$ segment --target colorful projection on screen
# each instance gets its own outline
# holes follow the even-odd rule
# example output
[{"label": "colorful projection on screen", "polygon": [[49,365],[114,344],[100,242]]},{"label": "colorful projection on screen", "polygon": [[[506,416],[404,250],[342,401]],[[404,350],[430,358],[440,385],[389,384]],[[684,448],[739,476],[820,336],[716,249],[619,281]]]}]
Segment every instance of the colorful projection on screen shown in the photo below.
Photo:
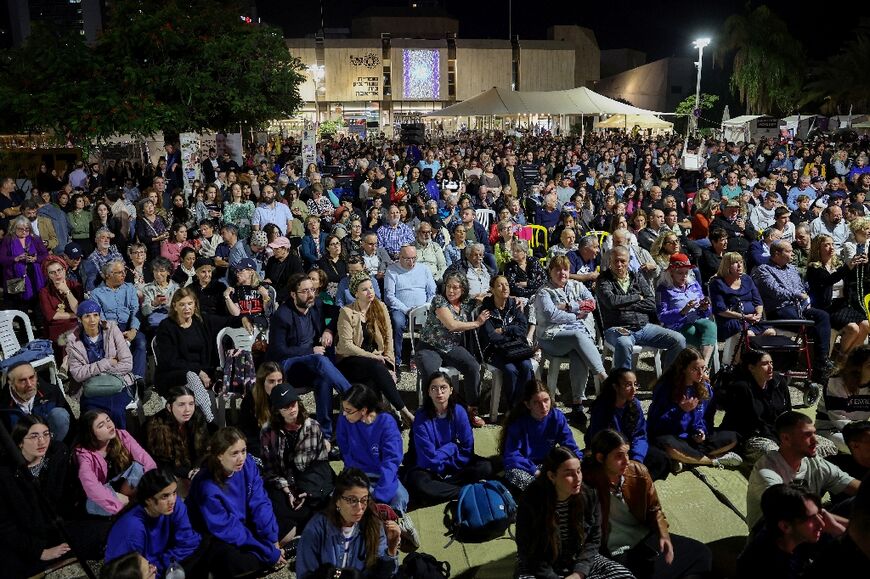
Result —
[{"label": "colorful projection on screen", "polygon": [[403,54],[403,99],[408,100],[437,100],[439,96],[440,74],[440,58],[438,50],[416,50],[404,49]]}]

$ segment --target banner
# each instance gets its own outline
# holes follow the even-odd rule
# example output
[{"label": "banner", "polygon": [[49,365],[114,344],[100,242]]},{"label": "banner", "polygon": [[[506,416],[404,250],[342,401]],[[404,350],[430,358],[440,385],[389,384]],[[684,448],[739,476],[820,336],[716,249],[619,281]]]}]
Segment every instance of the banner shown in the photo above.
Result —
[{"label": "banner", "polygon": [[317,129],[312,125],[304,130],[303,133],[301,146],[302,166],[303,173],[311,163],[316,163],[316,137]]},{"label": "banner", "polygon": [[192,183],[197,177],[200,165],[200,140],[198,133],[189,132],[179,134],[180,146],[180,152],[182,160],[183,175],[184,181],[184,190],[186,195],[190,194],[192,190]]}]

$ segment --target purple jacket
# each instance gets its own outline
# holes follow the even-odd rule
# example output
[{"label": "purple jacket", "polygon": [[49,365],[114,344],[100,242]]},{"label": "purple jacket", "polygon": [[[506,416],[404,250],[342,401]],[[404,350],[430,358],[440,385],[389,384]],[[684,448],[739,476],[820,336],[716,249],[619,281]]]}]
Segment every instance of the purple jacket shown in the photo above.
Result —
[{"label": "purple jacket", "polygon": [[712,316],[712,311],[710,306],[701,312],[696,308],[688,312],[685,316],[681,314],[681,310],[692,299],[700,302],[704,297],[701,286],[696,280],[689,283],[685,289],[660,285],[657,289],[657,311],[660,322],[664,328],[679,331],[685,326],[703,318],[708,318]]},{"label": "purple jacket", "polygon": [[[28,235],[25,239],[26,244],[24,248],[18,241],[18,237],[10,231],[0,242],[0,266],[2,266],[2,280],[8,280],[20,277],[25,277],[25,290],[20,298],[24,300],[28,300],[36,296],[45,285],[42,269],[42,263],[48,254],[45,244],[38,236]],[[15,262],[15,258],[24,253],[26,249],[30,254],[35,254],[37,258],[33,264],[33,276],[25,276],[27,265],[24,261]],[[36,288],[32,285],[35,280]]]}]

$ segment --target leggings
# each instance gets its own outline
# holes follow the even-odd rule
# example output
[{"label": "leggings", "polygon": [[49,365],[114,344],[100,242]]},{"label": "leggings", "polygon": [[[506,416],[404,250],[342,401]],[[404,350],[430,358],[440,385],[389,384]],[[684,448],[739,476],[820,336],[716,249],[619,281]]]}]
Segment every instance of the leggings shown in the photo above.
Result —
[{"label": "leggings", "polygon": [[374,359],[361,356],[347,356],[337,362],[336,367],[350,382],[355,382],[364,384],[383,395],[397,411],[401,411],[406,406],[398,391],[396,383],[386,365]]}]

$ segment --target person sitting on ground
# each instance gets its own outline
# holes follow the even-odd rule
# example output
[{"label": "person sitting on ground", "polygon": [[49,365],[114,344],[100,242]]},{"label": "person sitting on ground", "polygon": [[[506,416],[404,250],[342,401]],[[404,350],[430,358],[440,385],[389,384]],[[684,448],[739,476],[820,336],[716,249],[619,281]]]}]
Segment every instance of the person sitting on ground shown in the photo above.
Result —
[{"label": "person sitting on ground", "polygon": [[194,393],[185,386],[174,386],[167,391],[165,407],[156,414],[151,416],[146,423],[146,447],[158,466],[172,473],[179,484],[178,493],[183,499],[187,496],[191,481],[197,472],[206,453],[209,434],[206,421],[201,411],[196,408]]},{"label": "person sitting on ground", "polygon": [[427,504],[436,504],[458,498],[463,485],[490,478],[493,471],[491,462],[474,454],[474,440],[465,409],[457,402],[450,376],[439,370],[422,383],[425,395],[422,407],[417,410],[411,432],[410,449],[405,458],[405,466],[408,470],[405,479],[409,494]]},{"label": "person sitting on ground", "polygon": [[609,428],[621,433],[628,441],[630,459],[646,465],[654,480],[664,480],[670,472],[670,460],[664,451],[657,446],[648,444],[647,425],[641,404],[636,395],[638,383],[636,374],[630,370],[618,368],[611,371],[606,380],[602,382],[600,391],[592,405],[588,430],[584,433],[587,447],[598,432]]},{"label": "person sitting on ground", "polygon": [[126,409],[136,396],[135,377],[133,373],[133,356],[127,341],[115,322],[101,320],[102,310],[99,304],[92,300],[85,300],[80,303],[76,313],[80,324],[69,337],[66,350],[70,377],[73,383],[81,386],[83,390],[80,402],[81,410],[103,409],[121,429],[126,427]]},{"label": "person sitting on ground", "polygon": [[27,416],[38,416],[48,424],[55,440],[63,442],[71,431],[72,411],[61,389],[56,385],[39,379],[33,366],[28,362],[19,362],[6,369],[6,381],[8,385],[4,385],[0,391],[0,419],[7,430],[12,430],[18,421]]},{"label": "person sitting on ground", "polygon": [[97,409],[83,412],[79,421],[79,443],[74,449],[75,461],[77,465],[79,478],[86,497],[86,510],[88,514],[103,517],[110,517],[119,513],[135,496],[137,486],[144,473],[155,468],[156,464],[151,457],[127,431],[116,427],[107,413]]},{"label": "person sitting on ground", "polygon": [[714,430],[709,416],[712,412],[713,394],[702,355],[695,348],[687,347],[679,353],[673,364],[666,371],[653,388],[653,400],[648,413],[648,430],[651,441],[665,451],[674,463],[673,470],[679,472],[684,464],[731,467],[742,465],[742,458],[732,450],[737,445],[737,433],[725,430]]},{"label": "person sitting on ground", "polygon": [[247,454],[244,435],[236,428],[228,427],[217,431],[209,440],[208,453],[202,467],[193,480],[189,497],[186,502],[194,529],[212,535],[215,549],[223,554],[222,573],[230,577],[239,577],[264,571],[286,563],[281,549],[288,537],[279,537],[278,528],[269,498],[264,490],[263,482],[253,458]]},{"label": "person sitting on ground", "polygon": [[520,495],[541,472],[541,464],[549,450],[557,445],[570,449],[578,458],[582,456],[564,414],[552,405],[550,393],[545,384],[539,381],[533,381],[526,384],[521,402],[516,405],[506,417],[500,436],[498,449],[504,460],[505,479]]},{"label": "person sitting on ground", "polygon": [[376,502],[387,504],[394,509],[403,522],[403,530],[414,544],[419,548],[419,537],[407,512],[409,497],[408,492],[398,477],[398,470],[403,460],[402,439],[396,419],[384,410],[379,395],[363,384],[354,384],[344,396],[342,402],[342,414],[337,421],[336,436],[345,466],[362,470],[370,481],[372,497]]},{"label": "person sitting on ground", "polygon": [[464,402],[468,404],[469,418],[473,427],[478,428],[485,424],[482,418],[477,414],[480,392],[480,364],[472,354],[465,348],[464,332],[478,330],[488,320],[491,314],[488,310],[482,310],[472,322],[472,317],[476,304],[469,296],[468,280],[462,272],[446,272],[443,287],[443,294],[438,294],[432,299],[421,334],[417,350],[417,367],[423,376],[429,376],[445,365],[457,368],[463,374]]},{"label": "person sitting on ground", "polygon": [[834,442],[839,452],[848,453],[849,449],[843,437],[843,429],[852,422],[864,422],[870,420],[870,346],[863,345],[852,350],[838,376],[832,377],[825,386],[823,398],[819,402],[816,413],[816,427],[820,435]]},{"label": "person sitting on ground", "polygon": [[699,541],[669,532],[667,520],[661,506],[652,477],[642,464],[629,458],[629,443],[623,435],[615,430],[606,429],[599,432],[592,438],[582,468],[587,484],[596,490],[601,512],[601,533],[602,551],[614,560],[628,568],[638,579],[688,578],[708,575],[712,567],[712,554],[709,548]]},{"label": "person sitting on ground", "polygon": [[695,277],[694,267],[684,253],[671,254],[669,266],[660,276],[656,294],[658,320],[664,327],[681,333],[685,338],[687,344],[700,350],[707,365],[717,348],[716,325],[712,318],[712,312],[709,298],[705,296],[701,285]]},{"label": "person sitting on ground", "polygon": [[794,579],[804,576],[804,572],[819,550],[819,542],[824,532],[834,531],[835,535],[840,535],[844,530],[822,507],[821,499],[810,491],[793,485],[775,484],[764,491],[761,499],[762,521],[756,532],[751,535],[746,546],[737,559],[737,572],[739,576],[754,576],[775,579]]},{"label": "person sitting on ground", "polygon": [[613,347],[613,367],[632,368],[633,360],[633,347],[637,345],[654,347],[662,350],[662,361],[665,367],[669,367],[684,348],[686,343],[685,338],[679,333],[662,327],[650,322],[656,311],[654,292],[642,275],[629,270],[629,251],[623,247],[614,247],[610,253],[610,268],[598,278],[596,285],[596,301],[601,313],[605,341]]},{"label": "person sitting on ground", "polygon": [[338,340],[336,348],[337,367],[347,379],[364,384],[382,394],[399,413],[408,427],[413,421],[413,415],[406,406],[397,389],[397,361],[393,356],[392,334],[386,306],[375,297],[373,284],[368,272],[360,271],[350,280],[350,289],[356,299],[352,304],[341,309],[338,319]]},{"label": "person sitting on ground", "polygon": [[592,486],[584,485],[579,454],[568,447],[550,447],[549,451],[542,459],[540,473],[530,485],[519,502],[516,527],[517,557],[517,576],[577,579],[628,579],[634,577],[629,570],[601,554],[602,545],[601,512],[596,492]]},{"label": "person sitting on ground", "polygon": [[[752,530],[761,518],[761,496],[767,488],[779,483],[790,484],[795,481],[803,487],[819,496],[829,492],[833,495],[841,493],[853,496],[858,492],[861,482],[848,475],[832,463],[817,456],[817,448],[816,429],[811,418],[805,414],[790,410],[777,417],[775,427],[780,444],[779,449],[770,451],[756,462],[750,475],[747,491],[747,525]],[[838,515],[837,520],[842,524],[847,521],[844,517],[848,515],[848,503],[841,503],[828,510]]]},{"label": "person sitting on ground", "polygon": [[224,569],[219,550],[210,548],[212,544],[192,528],[184,501],[178,499],[178,485],[171,471],[158,468],[143,474],[137,489],[136,504],[122,514],[111,528],[106,545],[105,561],[111,561],[132,552],[142,555],[163,577],[171,565],[181,565],[186,577],[205,578],[212,572],[219,573]]},{"label": "person sitting on ground", "polygon": [[270,394],[270,420],[260,433],[260,444],[265,488],[271,502],[278,526],[279,536],[298,538],[313,515],[326,505],[333,490],[335,475],[328,462],[330,443],[323,435],[318,423],[310,417],[304,405],[293,387],[287,383],[275,385]]},{"label": "person sitting on ground", "polygon": [[398,551],[402,532],[395,521],[382,521],[379,517],[371,491],[371,482],[363,472],[355,468],[347,468],[339,474],[334,491],[327,506],[311,520],[303,533],[299,544],[296,565],[296,576],[300,579],[315,579],[323,566],[330,565],[334,569],[352,569],[362,577],[381,578],[392,578],[398,574]]},{"label": "person sitting on ground", "polygon": [[239,409],[237,426],[245,435],[247,443],[247,452],[258,458],[262,457],[260,442],[261,431],[269,424],[272,415],[271,408],[270,395],[275,386],[286,382],[281,368],[277,363],[270,361],[265,361],[257,369],[254,385],[243,397]]}]

